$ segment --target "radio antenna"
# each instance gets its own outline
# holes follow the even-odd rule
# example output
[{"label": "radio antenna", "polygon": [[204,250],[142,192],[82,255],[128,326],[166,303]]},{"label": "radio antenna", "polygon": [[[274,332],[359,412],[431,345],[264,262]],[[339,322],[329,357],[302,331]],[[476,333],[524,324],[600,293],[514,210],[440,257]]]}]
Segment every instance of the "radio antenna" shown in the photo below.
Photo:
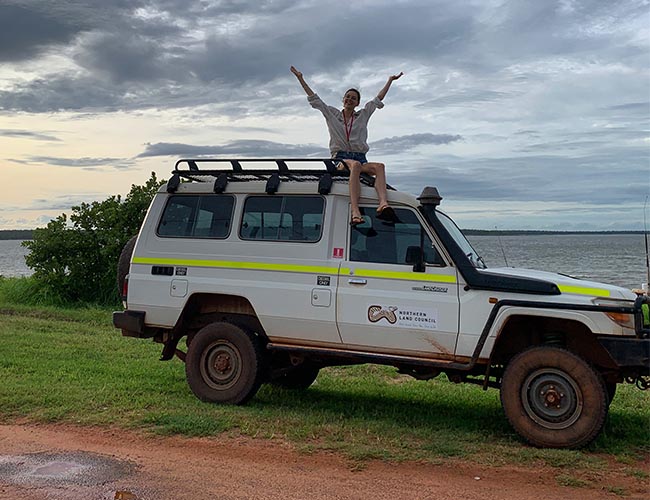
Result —
[{"label": "radio antenna", "polygon": [[[497,231],[497,235],[498,241],[505,263],[506,267],[509,267],[505,251],[500,237],[500,233],[498,232],[498,228],[499,227],[495,226],[495,230]],[[646,248],[647,246],[647,237],[646,239]]]}]

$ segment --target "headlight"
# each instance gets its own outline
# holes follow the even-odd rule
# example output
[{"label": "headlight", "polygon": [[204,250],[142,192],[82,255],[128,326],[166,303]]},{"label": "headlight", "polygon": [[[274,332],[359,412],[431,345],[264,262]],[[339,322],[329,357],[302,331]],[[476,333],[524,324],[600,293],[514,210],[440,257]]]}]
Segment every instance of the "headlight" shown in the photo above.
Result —
[{"label": "headlight", "polygon": [[[634,329],[634,318],[632,314],[613,312],[605,312],[604,314],[614,322],[622,327],[627,328]],[[597,305],[601,306],[620,307],[624,307],[626,306],[631,307],[633,304],[628,301],[619,301],[603,299],[595,299],[593,302]]]}]

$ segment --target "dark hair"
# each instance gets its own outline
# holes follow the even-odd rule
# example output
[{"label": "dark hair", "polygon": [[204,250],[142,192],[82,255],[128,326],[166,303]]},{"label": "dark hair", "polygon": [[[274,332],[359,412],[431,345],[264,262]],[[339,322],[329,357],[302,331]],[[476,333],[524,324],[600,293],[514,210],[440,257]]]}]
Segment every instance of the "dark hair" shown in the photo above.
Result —
[{"label": "dark hair", "polygon": [[359,103],[360,101],[360,93],[357,89],[353,88],[349,88],[345,93],[346,94],[351,91],[356,93],[358,98]]}]

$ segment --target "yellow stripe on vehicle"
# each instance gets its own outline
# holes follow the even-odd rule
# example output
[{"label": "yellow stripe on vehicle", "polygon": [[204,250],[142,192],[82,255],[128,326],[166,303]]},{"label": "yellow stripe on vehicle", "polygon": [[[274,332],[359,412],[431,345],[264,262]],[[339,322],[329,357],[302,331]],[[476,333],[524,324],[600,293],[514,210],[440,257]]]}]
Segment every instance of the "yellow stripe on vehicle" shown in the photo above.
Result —
[{"label": "yellow stripe on vehicle", "polygon": [[[133,257],[132,264],[202,267],[229,269],[274,271],[313,274],[322,274],[335,275],[339,274],[339,270],[335,267],[300,265],[253,262],[193,259],[177,259],[163,258]],[[354,271],[354,276],[401,280],[452,283],[456,283],[456,277],[452,275],[447,275],[365,269],[358,269]],[[351,270],[347,268],[341,268],[340,275],[351,275]]]},{"label": "yellow stripe on vehicle", "polygon": [[448,275],[432,274],[408,272],[390,271],[367,269],[355,269],[352,275],[351,270],[347,268],[342,268],[340,274],[353,276],[378,278],[417,281],[439,282],[450,283],[456,283],[456,277],[453,275]]},{"label": "yellow stripe on vehicle", "polygon": [[208,267],[228,269],[258,270],[303,273],[312,273],[336,275],[339,268],[333,267],[266,263],[233,261],[186,259],[152,258],[138,257],[134,257],[131,261],[135,264],[167,265],[172,266],[203,267]]},{"label": "yellow stripe on vehicle", "polygon": [[595,296],[603,296],[605,297],[610,296],[610,291],[605,289],[585,287],[572,286],[568,285],[561,285],[557,284],[558,287],[562,293],[575,294]]}]

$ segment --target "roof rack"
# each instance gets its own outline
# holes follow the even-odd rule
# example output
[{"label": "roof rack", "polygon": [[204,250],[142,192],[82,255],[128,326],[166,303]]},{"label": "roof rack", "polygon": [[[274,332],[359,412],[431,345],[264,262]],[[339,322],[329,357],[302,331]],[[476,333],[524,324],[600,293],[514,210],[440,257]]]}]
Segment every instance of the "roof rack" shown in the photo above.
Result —
[{"label": "roof rack", "polygon": [[[333,180],[347,181],[349,177],[348,169],[342,170],[336,169],[341,160],[329,158],[304,158],[270,159],[249,158],[245,159],[179,159],[176,163],[167,187],[168,192],[175,192],[180,182],[181,178],[189,181],[204,182],[214,182],[214,191],[218,193],[223,192],[228,182],[243,182],[253,180],[267,181],[266,191],[270,194],[277,192],[280,182],[313,182],[318,181],[318,191],[322,194],[329,193]],[[320,163],[324,165],[325,169],[290,169],[288,163]],[[269,168],[243,169],[242,163],[269,163]],[[360,179],[362,184],[373,187],[375,179],[370,175],[362,173]],[[202,164],[213,163],[230,164],[225,168],[201,168]],[[392,186],[387,185],[387,189],[394,190]]]}]

